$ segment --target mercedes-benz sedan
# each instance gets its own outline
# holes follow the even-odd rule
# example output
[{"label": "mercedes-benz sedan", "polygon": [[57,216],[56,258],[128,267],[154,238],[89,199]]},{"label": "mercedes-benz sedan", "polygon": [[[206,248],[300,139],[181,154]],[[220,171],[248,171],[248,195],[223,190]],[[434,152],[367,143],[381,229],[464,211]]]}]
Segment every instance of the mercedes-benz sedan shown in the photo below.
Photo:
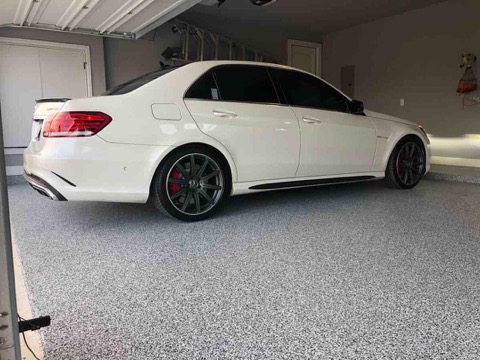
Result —
[{"label": "mercedes-benz sedan", "polygon": [[35,109],[31,143],[24,155],[25,176],[31,185],[41,193],[55,200],[129,202],[144,203],[151,199],[158,209],[176,218],[187,221],[201,220],[212,214],[228,196],[262,191],[379,179],[384,178],[388,186],[405,189],[413,188],[429,168],[430,154],[428,137],[421,126],[406,120],[365,110],[362,103],[349,98],[323,80],[308,73],[280,65],[247,62],[210,61],[194,63],[153,72],[111,89],[103,96],[81,99],[41,99]]}]

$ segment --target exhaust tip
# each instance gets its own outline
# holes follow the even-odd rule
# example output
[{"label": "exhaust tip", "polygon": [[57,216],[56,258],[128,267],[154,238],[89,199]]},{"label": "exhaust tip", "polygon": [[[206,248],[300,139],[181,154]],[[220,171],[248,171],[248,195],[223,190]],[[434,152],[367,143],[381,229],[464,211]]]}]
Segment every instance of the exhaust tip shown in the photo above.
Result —
[{"label": "exhaust tip", "polygon": [[24,171],[24,176],[27,181],[30,185],[34,189],[41,194],[46,196],[53,200],[58,201],[67,201],[67,199],[48,183],[39,177],[32,174],[28,174]]}]

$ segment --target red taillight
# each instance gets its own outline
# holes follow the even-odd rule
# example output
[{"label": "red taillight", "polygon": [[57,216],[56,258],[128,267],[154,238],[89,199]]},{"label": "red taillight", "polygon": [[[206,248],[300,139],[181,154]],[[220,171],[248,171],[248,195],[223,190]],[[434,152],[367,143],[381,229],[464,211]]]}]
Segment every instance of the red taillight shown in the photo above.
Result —
[{"label": "red taillight", "polygon": [[109,116],[101,112],[61,112],[47,118],[44,125],[43,134],[44,137],[85,137],[92,136],[96,134],[111,122],[112,118]]}]

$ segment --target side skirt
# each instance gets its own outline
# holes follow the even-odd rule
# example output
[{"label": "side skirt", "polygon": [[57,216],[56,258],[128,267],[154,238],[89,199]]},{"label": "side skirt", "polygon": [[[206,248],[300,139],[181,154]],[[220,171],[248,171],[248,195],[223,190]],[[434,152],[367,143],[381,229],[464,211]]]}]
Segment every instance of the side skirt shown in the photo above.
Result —
[{"label": "side skirt", "polygon": [[270,190],[290,188],[301,187],[307,187],[312,186],[334,184],[356,182],[371,180],[377,178],[374,176],[356,176],[352,177],[343,177],[335,178],[317,179],[307,180],[293,181],[273,183],[268,183],[249,187],[250,190]]}]

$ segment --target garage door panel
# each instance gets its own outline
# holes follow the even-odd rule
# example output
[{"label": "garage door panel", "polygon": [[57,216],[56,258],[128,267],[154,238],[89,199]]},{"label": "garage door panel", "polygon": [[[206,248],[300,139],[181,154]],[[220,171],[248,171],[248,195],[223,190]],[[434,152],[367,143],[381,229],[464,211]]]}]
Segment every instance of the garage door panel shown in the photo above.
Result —
[{"label": "garage door panel", "polygon": [[2,24],[11,23],[15,15],[18,4],[17,2],[9,1],[5,2],[1,1],[2,11],[0,11],[0,24]]},{"label": "garage door panel", "polygon": [[118,0],[104,0],[99,2],[98,2],[94,9],[95,10],[90,11],[86,17],[78,24],[79,27],[89,29],[97,29],[98,31],[99,26],[114,14],[118,10],[123,3],[119,4]]},{"label": "garage door panel", "polygon": [[57,0],[50,0],[47,7],[45,7],[43,12],[38,19],[38,23],[49,24],[56,24],[61,18],[71,5],[71,1]]},{"label": "garage door panel", "polygon": [[13,24],[17,26],[41,28],[47,30],[83,33],[87,31],[92,34],[102,35],[113,34],[117,36],[128,38],[140,38],[146,33],[199,3],[202,0],[1,0],[0,26],[4,25],[9,26]]},{"label": "garage door panel", "polygon": [[121,26],[117,30],[120,32],[131,32],[136,29],[147,23],[151,19],[155,16],[165,13],[166,8],[172,7],[178,5],[179,1],[177,0],[157,0],[149,6],[136,14],[136,16],[127,21]]}]

